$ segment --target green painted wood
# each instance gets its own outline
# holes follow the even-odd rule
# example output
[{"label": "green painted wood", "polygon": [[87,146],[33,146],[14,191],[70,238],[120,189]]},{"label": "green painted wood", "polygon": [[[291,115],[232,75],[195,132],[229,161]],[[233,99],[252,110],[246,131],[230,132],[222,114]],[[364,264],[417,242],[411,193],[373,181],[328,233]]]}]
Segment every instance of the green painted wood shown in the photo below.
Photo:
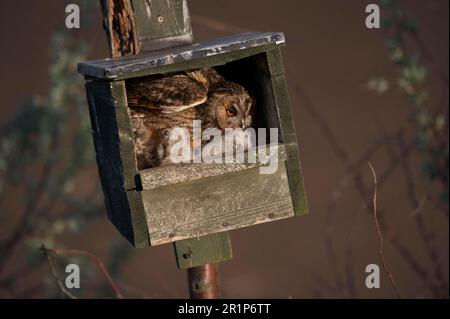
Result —
[{"label": "green painted wood", "polygon": [[151,68],[134,72],[131,74],[125,73],[111,80],[115,81],[158,74],[164,74],[183,71],[186,70],[192,70],[204,67],[212,67],[224,65],[231,62],[263,53],[268,49],[271,49],[275,47],[274,45],[267,45],[243,50],[205,57],[169,65]]},{"label": "green painted wood", "polygon": [[[243,58],[250,55],[273,49],[284,44],[284,35],[281,33],[245,33],[233,36],[229,36],[201,43],[180,46],[173,48],[154,51],[148,51],[130,56],[108,59],[104,59],[78,63],[78,71],[84,75],[104,79],[115,79],[115,80],[139,76],[158,73],[161,67],[179,64],[183,64],[189,68],[189,62],[194,62],[207,57],[219,57],[216,61],[224,63],[231,61],[226,58],[231,56],[232,60]],[[193,68],[197,68],[205,66],[196,64]],[[251,50],[256,48],[256,52]]]},{"label": "green painted wood", "polygon": [[135,20],[138,30],[139,38],[141,45],[141,50],[154,50],[192,42],[193,37],[190,18],[187,4],[187,0],[160,0],[156,1],[140,0],[132,0],[133,7],[135,15]]},{"label": "green painted wood", "polygon": [[294,211],[296,216],[300,216],[309,212],[309,209],[306,194],[304,183],[303,174],[301,168],[300,159],[298,153],[298,148],[297,144],[291,143],[293,144],[285,144],[286,152],[288,155],[286,162],[289,183]]},{"label": "green painted wood", "polygon": [[126,192],[130,209],[133,229],[133,243],[136,248],[142,248],[150,245],[147,223],[141,192],[134,190],[130,190]]},{"label": "green painted wood", "polygon": [[294,124],[286,79],[282,67],[282,63],[281,50],[278,48],[268,53],[267,57],[270,69],[279,74],[272,74],[272,83],[273,91],[277,106],[279,117],[282,140],[286,150],[287,160],[286,162],[289,182],[294,210],[296,215],[301,215],[309,212],[306,196],[302,171],[301,169],[297,138]]},{"label": "green painted wood", "polygon": [[203,265],[209,263],[214,263],[221,262],[232,259],[232,250],[231,241],[228,232],[222,232],[200,237],[175,242],[174,246],[178,268],[183,269],[191,268]]},{"label": "green painted wood", "polygon": [[124,181],[124,187],[127,192],[127,196],[131,217],[131,221],[133,229],[133,243],[135,247],[143,247],[149,245],[148,231],[145,214],[142,201],[142,197],[140,193],[136,191],[135,177],[138,173],[134,149],[133,132],[132,134],[131,122],[126,99],[126,89],[124,80],[115,82],[110,82],[111,91],[111,95],[114,102],[118,129],[120,157],[122,165],[122,169]]},{"label": "green painted wood", "polygon": [[147,219],[151,245],[158,245],[166,243],[254,225],[278,220],[294,216],[294,212],[286,169],[284,161],[279,161],[277,171],[272,174],[261,174],[259,166],[244,170],[161,187],[142,191],[143,200]]},{"label": "green painted wood", "polygon": [[114,100],[111,89],[111,83],[104,81],[90,81],[86,83],[87,98],[89,105],[90,115],[98,168],[104,195],[106,208],[108,217],[124,237],[134,244],[134,234],[129,203],[126,193],[120,149],[118,123]]},{"label": "green painted wood", "polygon": [[112,98],[114,102],[119,134],[119,140],[120,154],[122,163],[124,180],[124,186],[126,190],[135,189],[135,177],[138,173],[136,158],[134,152],[134,146],[133,135],[126,97],[125,81],[119,81],[115,82],[110,82]]},{"label": "green painted wood", "polygon": [[281,50],[281,49],[282,48],[278,47],[277,48],[270,50],[267,51],[267,60],[270,72],[271,75],[274,76],[278,75],[283,74],[285,73]]},{"label": "green painted wood", "polygon": [[[248,152],[254,152],[256,160],[256,163],[239,163],[235,158],[232,163],[201,163],[175,164],[159,167],[142,170],[139,173],[140,188],[143,190],[149,190],[180,183],[190,182],[208,177],[221,176],[225,174],[239,172],[252,168],[261,166],[259,159],[257,148],[251,150],[242,154],[243,158],[248,158]],[[286,161],[287,158],[284,145],[271,145],[272,151],[276,151],[278,155],[278,161]],[[266,154],[269,154],[269,145],[266,145]]]}]

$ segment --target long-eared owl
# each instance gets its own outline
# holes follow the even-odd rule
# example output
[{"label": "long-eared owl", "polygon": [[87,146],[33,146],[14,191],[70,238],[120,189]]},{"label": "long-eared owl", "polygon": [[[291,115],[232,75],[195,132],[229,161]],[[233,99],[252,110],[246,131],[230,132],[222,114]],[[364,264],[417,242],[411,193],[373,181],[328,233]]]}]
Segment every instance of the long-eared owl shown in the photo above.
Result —
[{"label": "long-eared owl", "polygon": [[127,98],[133,129],[137,158],[138,169],[142,169],[164,165],[168,156],[168,130],[176,127],[185,128],[192,132],[193,120],[201,120],[202,129],[211,128],[216,128],[223,131],[227,128],[240,128],[245,129],[252,125],[252,99],[247,91],[243,86],[226,80],[213,68],[204,68],[197,70],[144,79],[127,81]]}]

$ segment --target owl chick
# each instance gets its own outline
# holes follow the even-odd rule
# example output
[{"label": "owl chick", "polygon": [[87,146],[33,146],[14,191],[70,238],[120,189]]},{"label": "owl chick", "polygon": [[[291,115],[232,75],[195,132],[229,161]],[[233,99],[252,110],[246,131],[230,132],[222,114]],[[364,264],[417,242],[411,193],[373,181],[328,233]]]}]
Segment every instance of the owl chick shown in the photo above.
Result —
[{"label": "owl chick", "polygon": [[244,129],[252,125],[252,99],[244,87],[235,83],[226,80],[212,68],[203,68],[198,70],[174,74],[146,80],[132,80],[127,83],[127,99],[134,133],[138,169],[142,169],[164,165],[170,151],[169,148],[168,137],[172,128],[186,128],[192,138],[193,120],[201,120],[202,129],[215,128],[223,131],[227,128],[240,128]]}]

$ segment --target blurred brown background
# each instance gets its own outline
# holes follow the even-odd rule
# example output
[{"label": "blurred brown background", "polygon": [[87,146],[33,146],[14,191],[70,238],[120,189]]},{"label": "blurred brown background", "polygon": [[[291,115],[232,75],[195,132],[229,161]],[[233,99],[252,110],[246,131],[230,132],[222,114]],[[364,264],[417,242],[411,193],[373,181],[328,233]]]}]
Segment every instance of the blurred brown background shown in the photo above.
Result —
[{"label": "blurred brown background", "polygon": [[[238,230],[231,233],[234,259],[220,266],[223,296],[231,298],[309,298],[316,297],[395,298],[395,293],[386,276],[382,273],[381,288],[369,290],[365,286],[365,266],[372,263],[380,264],[378,253],[378,240],[372,217],[348,176],[349,172],[319,125],[324,120],[347,153],[350,164],[358,161],[371,144],[383,135],[390,136],[402,127],[406,127],[406,140],[411,137],[409,100],[396,87],[397,69],[389,59],[386,47],[387,32],[383,30],[370,30],[365,27],[365,6],[372,1],[346,0],[223,1],[189,0],[189,7],[193,22],[195,40],[200,41],[241,31],[283,31],[289,44],[283,51],[301,154],[303,172],[311,213],[302,217]],[[384,256],[404,297],[413,298],[448,297],[448,205],[439,210],[431,200],[421,201],[420,213],[425,222],[436,258],[430,257],[428,243],[422,238],[413,215],[415,208],[411,204],[401,166],[397,164],[379,192],[378,203],[384,222],[427,273],[425,280],[391,242],[385,239]],[[0,82],[2,102],[0,124],[6,123],[27,98],[34,95],[46,95],[49,89],[49,45],[53,32],[64,28],[66,2],[46,0],[29,2],[0,1],[2,49],[0,53],[1,69]],[[122,284],[126,297],[187,298],[186,272],[177,270],[172,245],[164,245],[137,250],[130,249],[117,261],[116,278]],[[448,105],[448,85],[443,84],[435,71],[440,70],[448,77],[448,0],[408,0],[399,3],[404,12],[418,24],[421,39],[432,57],[427,85],[432,103]],[[48,297],[48,289],[38,285],[43,281],[51,285],[50,267],[44,262],[35,266],[29,266],[21,243],[8,259],[1,260],[0,286],[14,275],[14,282],[0,289],[3,297]],[[97,215],[79,232],[61,232],[53,247],[69,247],[87,250],[108,261],[116,245],[124,246],[124,241],[102,213]],[[90,60],[107,56],[106,38],[101,25],[100,9],[95,5],[89,14],[81,10],[81,29],[64,31],[87,43]],[[0,213],[0,241],[6,238],[20,220],[21,206],[25,195],[13,188],[5,191]],[[424,156],[414,151],[410,157],[416,194],[419,200],[428,193],[438,193],[439,186],[425,178],[420,167]],[[96,166],[92,165],[76,176],[74,190],[81,194],[88,189],[99,187]],[[398,146],[380,148],[369,157],[379,175],[389,166]],[[371,78],[381,76],[393,82],[385,94],[378,94],[366,87]],[[89,297],[102,297],[95,289],[105,281],[94,268],[92,277],[99,281],[92,285],[82,280],[82,293]],[[372,178],[365,162],[357,169],[368,190],[372,192]],[[314,117],[311,107],[319,113],[320,120]],[[439,286],[439,293],[428,288]]]}]

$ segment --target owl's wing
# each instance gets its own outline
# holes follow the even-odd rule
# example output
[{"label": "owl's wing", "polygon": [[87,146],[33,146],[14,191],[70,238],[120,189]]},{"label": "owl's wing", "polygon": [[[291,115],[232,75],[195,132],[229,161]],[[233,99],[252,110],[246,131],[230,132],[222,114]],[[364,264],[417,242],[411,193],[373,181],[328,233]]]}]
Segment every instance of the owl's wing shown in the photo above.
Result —
[{"label": "owl's wing", "polygon": [[152,109],[159,109],[165,113],[179,112],[186,109],[206,102],[208,93],[206,87],[197,81],[184,74],[174,75],[174,76],[157,79],[153,79],[149,81],[132,82],[127,84],[127,97],[129,107],[140,107]]},{"label": "owl's wing", "polygon": [[192,71],[186,71],[186,75],[195,80],[199,82],[210,90],[213,86],[217,85],[218,83],[225,82],[225,80],[214,68],[210,67],[206,67],[204,68]]}]

